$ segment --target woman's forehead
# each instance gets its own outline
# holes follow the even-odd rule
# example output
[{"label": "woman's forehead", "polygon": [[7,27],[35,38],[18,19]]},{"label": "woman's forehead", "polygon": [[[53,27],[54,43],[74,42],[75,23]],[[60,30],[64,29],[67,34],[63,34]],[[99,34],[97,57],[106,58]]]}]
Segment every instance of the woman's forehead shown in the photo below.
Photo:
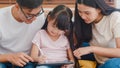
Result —
[{"label": "woman's forehead", "polygon": [[77,7],[78,5],[78,10],[82,11],[86,11],[95,9],[95,8],[87,6],[83,4],[78,4]]}]

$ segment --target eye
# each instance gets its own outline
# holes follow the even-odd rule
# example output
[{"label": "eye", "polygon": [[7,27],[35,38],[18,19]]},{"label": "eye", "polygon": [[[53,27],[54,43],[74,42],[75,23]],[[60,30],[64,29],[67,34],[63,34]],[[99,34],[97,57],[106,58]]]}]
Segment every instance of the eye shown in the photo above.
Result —
[{"label": "eye", "polygon": [[88,12],[85,12],[86,15],[90,15],[92,13]]}]

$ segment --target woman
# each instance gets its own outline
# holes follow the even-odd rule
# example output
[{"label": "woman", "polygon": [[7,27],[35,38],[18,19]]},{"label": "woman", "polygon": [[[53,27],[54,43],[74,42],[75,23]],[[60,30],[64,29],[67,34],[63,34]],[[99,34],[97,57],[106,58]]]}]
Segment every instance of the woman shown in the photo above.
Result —
[{"label": "woman", "polygon": [[[74,52],[74,55],[78,58],[79,58],[84,55],[92,53],[94,53],[94,55],[96,59],[100,65],[99,68],[118,68],[120,63],[120,45],[120,14],[117,9],[114,8],[107,5],[104,0],[77,0],[75,11],[75,17],[74,32],[75,40],[78,40],[75,42],[74,43],[78,49],[77,48]],[[89,42],[91,46],[87,47],[83,47],[79,48],[79,47],[84,42]]]}]

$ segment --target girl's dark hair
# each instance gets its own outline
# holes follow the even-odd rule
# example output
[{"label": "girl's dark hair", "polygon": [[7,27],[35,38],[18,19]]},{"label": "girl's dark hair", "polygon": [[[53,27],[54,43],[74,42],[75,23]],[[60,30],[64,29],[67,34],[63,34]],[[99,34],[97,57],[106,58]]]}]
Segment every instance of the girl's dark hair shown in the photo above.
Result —
[{"label": "girl's dark hair", "polygon": [[33,9],[39,7],[43,2],[43,0],[16,0],[16,2],[17,2],[19,6],[24,7],[29,9]]},{"label": "girl's dark hair", "polygon": [[[68,34],[66,34],[67,37],[69,41],[71,49],[72,49],[73,52],[74,48],[73,42],[70,41],[73,41],[73,36],[72,38],[73,34],[73,28],[72,15],[72,11],[67,7],[63,5],[58,5],[57,7],[52,10],[54,11],[50,11],[47,16],[48,17],[49,14],[52,19],[56,19],[56,23],[55,21],[57,27],[62,30],[66,30],[67,29],[68,30]],[[48,24],[47,18],[46,19],[44,26],[43,25],[42,29],[46,29]],[[76,60],[75,63],[75,67],[73,68],[78,68],[77,64],[76,66]],[[74,59],[76,59],[75,56]]]},{"label": "girl's dark hair", "polygon": [[[72,11],[67,7],[63,5],[60,5],[56,6],[53,10],[48,13],[48,14],[51,19],[55,19],[54,25],[55,24],[57,28],[58,26],[58,29],[67,31],[67,35],[68,33],[71,34],[69,32],[71,31],[72,19]],[[48,20],[47,22],[48,15],[45,22],[45,23],[42,29],[46,29],[47,28]]]}]

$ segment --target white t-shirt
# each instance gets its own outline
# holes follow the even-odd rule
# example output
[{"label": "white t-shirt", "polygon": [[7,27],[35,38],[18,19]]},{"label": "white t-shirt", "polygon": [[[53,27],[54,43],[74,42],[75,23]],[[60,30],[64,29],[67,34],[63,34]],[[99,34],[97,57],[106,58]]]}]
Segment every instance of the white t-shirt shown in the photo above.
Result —
[{"label": "white t-shirt", "polygon": [[43,14],[38,17],[37,18],[34,22],[33,20],[33,23],[29,24],[24,23],[24,22],[22,23],[17,21],[17,19],[16,21],[12,15],[11,10],[11,8],[14,6],[9,6],[11,7],[8,7],[0,9],[0,54],[13,53],[19,52],[23,52],[27,54],[31,53],[30,52],[30,51],[32,44],[32,40],[37,31],[40,30],[44,23],[45,19],[45,18],[44,14]]},{"label": "white t-shirt", "polygon": [[[97,24],[93,24],[92,30],[93,32],[93,38],[90,43],[90,45],[94,46],[98,46],[108,48],[116,48],[115,38],[119,38],[118,37],[120,38],[120,13],[116,11],[117,12],[113,12],[112,14],[108,16],[104,16],[102,20],[98,23]],[[98,62],[102,64],[103,63],[110,58],[101,56],[95,54],[95,57]]]},{"label": "white t-shirt", "polygon": [[44,54],[47,58],[47,62],[51,62],[62,61],[68,60],[67,52],[67,48],[68,50],[70,48],[69,43],[67,38],[64,34],[60,35],[60,37],[55,41],[53,41],[45,30],[41,30],[38,32],[37,33],[34,38],[32,42],[38,46],[39,49],[40,47],[40,51],[42,51],[42,53],[40,52],[42,54]]}]

